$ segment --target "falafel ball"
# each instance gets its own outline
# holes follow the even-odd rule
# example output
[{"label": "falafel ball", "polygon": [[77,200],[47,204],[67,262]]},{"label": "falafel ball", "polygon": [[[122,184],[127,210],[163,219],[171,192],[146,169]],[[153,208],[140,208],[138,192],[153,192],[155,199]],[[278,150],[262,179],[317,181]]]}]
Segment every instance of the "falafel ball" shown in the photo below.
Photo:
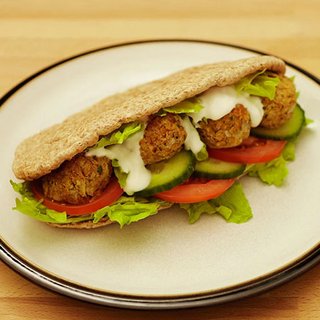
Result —
[{"label": "falafel ball", "polygon": [[246,108],[241,104],[237,104],[232,111],[220,119],[214,120],[209,119],[200,121],[198,130],[201,137],[205,144],[211,148],[228,148],[240,145],[244,139],[248,137],[250,133],[251,125],[250,115]]},{"label": "falafel ball", "polygon": [[109,182],[112,171],[111,162],[107,157],[86,157],[83,153],[82,155],[77,156],[69,161],[65,161],[60,167],[41,179],[44,196],[52,200],[65,203],[74,204],[82,204],[88,202],[91,198],[100,194]]},{"label": "falafel ball", "polygon": [[156,116],[151,119],[148,123],[144,133],[144,137],[140,140],[140,153],[143,160],[146,165],[155,163],[160,161],[165,160],[170,158],[180,151],[183,145],[186,138],[186,133],[181,120],[180,116],[173,114],[168,113],[164,116]]},{"label": "falafel ball", "polygon": [[267,128],[277,128],[281,126],[291,118],[294,108],[296,104],[296,90],[293,81],[288,78],[284,76],[279,76],[280,82],[277,87],[275,97],[273,101],[267,98],[263,98],[262,102],[264,110],[264,116],[260,126]]}]

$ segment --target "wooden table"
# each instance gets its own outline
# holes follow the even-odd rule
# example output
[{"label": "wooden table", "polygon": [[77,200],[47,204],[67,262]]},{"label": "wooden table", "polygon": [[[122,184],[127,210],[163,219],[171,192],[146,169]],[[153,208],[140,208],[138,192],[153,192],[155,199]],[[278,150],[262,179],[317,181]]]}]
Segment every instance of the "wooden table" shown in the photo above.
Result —
[{"label": "wooden table", "polygon": [[[80,52],[107,45],[136,40],[170,38],[189,38],[227,42],[252,48],[280,56],[316,75],[320,76],[320,0],[295,1],[291,0],[253,0],[249,1],[229,0],[218,1],[200,0],[160,0],[156,1],[138,0],[122,0],[116,1],[104,0],[15,0],[0,0],[0,96],[30,74],[52,63]],[[11,320],[24,319],[100,319],[104,318],[123,319],[163,319],[180,317],[186,319],[320,319],[320,267],[316,267],[291,282],[258,296],[223,305],[187,310],[152,312],[134,311],[103,307],[74,300],[46,290],[26,280],[1,262],[0,267],[0,319]]]}]

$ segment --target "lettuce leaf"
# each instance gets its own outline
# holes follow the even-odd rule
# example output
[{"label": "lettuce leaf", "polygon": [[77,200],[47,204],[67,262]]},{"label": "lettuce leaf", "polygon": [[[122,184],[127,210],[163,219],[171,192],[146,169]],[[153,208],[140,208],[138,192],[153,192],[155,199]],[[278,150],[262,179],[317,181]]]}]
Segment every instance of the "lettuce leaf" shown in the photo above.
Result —
[{"label": "lettuce leaf", "polygon": [[217,208],[213,206],[207,201],[203,201],[203,202],[194,203],[190,204],[185,204],[183,203],[179,204],[180,207],[188,212],[189,218],[189,223],[192,224],[199,220],[202,214],[206,213],[211,215],[217,213]]},{"label": "lettuce leaf", "polygon": [[13,209],[22,213],[39,221],[51,223],[59,223],[63,224],[68,223],[74,223],[86,221],[93,221],[93,223],[97,223],[103,218],[107,218],[114,222],[118,222],[121,228],[125,225],[144,219],[152,215],[156,214],[160,206],[164,204],[164,202],[153,199],[150,202],[145,199],[139,199],[137,200],[133,197],[121,197],[113,204],[100,209],[90,214],[74,217],[68,216],[66,212],[59,212],[49,209],[42,204],[41,201],[37,201],[30,190],[28,182],[18,183],[11,181],[10,182],[14,190],[21,195],[21,200],[16,198],[16,205]]},{"label": "lettuce leaf", "polygon": [[240,183],[236,181],[236,183],[218,198],[210,200],[211,205],[220,206],[228,208],[231,211],[223,210],[219,210],[219,212],[228,222],[239,223],[243,223],[248,221],[253,216],[251,208]]},{"label": "lettuce leaf", "polygon": [[277,86],[280,82],[279,78],[263,70],[263,71],[255,73],[256,74],[249,75],[241,80],[234,85],[238,93],[244,92],[252,95],[270,98],[268,99],[273,100],[275,96]]},{"label": "lettuce leaf", "polygon": [[112,162],[112,166],[114,170],[115,175],[122,189],[124,189],[126,185],[126,178],[127,180],[128,173],[124,172],[121,168],[117,159],[113,159]]},{"label": "lettuce leaf", "polygon": [[187,135],[187,136],[184,143],[185,149],[186,150],[191,150],[191,151],[195,156],[198,161],[202,161],[207,159],[208,158],[208,154],[205,143],[201,140],[199,133],[193,125],[188,116],[184,116],[182,119],[182,124],[184,128]]},{"label": "lettuce leaf", "polygon": [[293,141],[288,141],[283,151],[282,152],[282,157],[287,161],[294,161],[295,159],[295,142]]},{"label": "lettuce leaf", "polygon": [[30,190],[28,182],[21,183],[17,183],[10,181],[11,184],[14,190],[21,195],[21,200],[17,198],[16,201],[16,205],[13,209],[32,217],[37,220],[44,222],[57,223],[67,223],[67,214],[64,212],[60,213],[53,210],[48,209],[39,201],[34,198],[32,193]]},{"label": "lettuce leaf", "polygon": [[129,225],[130,223],[139,221],[157,213],[159,207],[159,203],[139,203],[134,200],[128,199],[124,202],[118,201],[114,204],[103,208],[98,210],[94,215],[95,218],[94,221],[95,222],[99,221],[102,217],[108,216],[111,221],[119,223],[121,228],[125,225]]},{"label": "lettuce leaf", "polygon": [[204,144],[199,152],[195,154],[195,156],[198,162],[199,161],[203,161],[207,159],[208,159],[208,154],[207,149],[205,144]]},{"label": "lettuce leaf", "polygon": [[248,166],[246,170],[248,176],[253,177],[258,177],[263,182],[270,185],[274,185],[279,187],[282,186],[288,174],[287,162],[295,160],[295,143],[292,141],[288,141],[281,155],[277,158],[269,162],[265,163],[260,163]]},{"label": "lettuce leaf", "polygon": [[194,98],[190,99],[188,99],[181,102],[173,106],[164,108],[163,110],[166,112],[179,114],[184,113],[196,113],[201,111],[203,107],[200,103],[198,99]]},{"label": "lettuce leaf", "polygon": [[249,220],[253,216],[251,208],[239,182],[237,182],[223,194],[218,198],[207,201],[191,204],[180,204],[180,207],[184,209],[188,212],[189,218],[189,223],[195,223],[200,217],[204,213],[211,214],[220,214],[227,222],[238,223],[243,223]]},{"label": "lettuce leaf", "polygon": [[263,182],[270,185],[280,186],[284,184],[285,179],[288,174],[288,168],[287,170],[286,160],[281,156],[269,162],[256,164],[250,167],[247,174],[251,177],[258,177]]},{"label": "lettuce leaf", "polygon": [[314,123],[314,120],[309,118],[305,118],[305,121],[304,126],[307,126]]},{"label": "lettuce leaf", "polygon": [[112,205],[100,209],[94,213],[94,218],[93,222],[95,223],[99,221],[104,217],[108,217],[111,221],[119,223],[121,228],[125,225],[144,219],[152,215],[156,214],[162,202],[160,201],[149,202],[142,198],[141,201],[136,201],[135,197],[126,197],[124,196],[119,199]]},{"label": "lettuce leaf", "polygon": [[123,125],[117,130],[106,136],[101,138],[97,143],[95,146],[91,147],[88,151],[94,150],[105,147],[111,145],[117,144],[121,144],[126,140],[132,135],[137,132],[142,130],[143,128],[142,124],[137,122],[133,122],[128,124]]}]

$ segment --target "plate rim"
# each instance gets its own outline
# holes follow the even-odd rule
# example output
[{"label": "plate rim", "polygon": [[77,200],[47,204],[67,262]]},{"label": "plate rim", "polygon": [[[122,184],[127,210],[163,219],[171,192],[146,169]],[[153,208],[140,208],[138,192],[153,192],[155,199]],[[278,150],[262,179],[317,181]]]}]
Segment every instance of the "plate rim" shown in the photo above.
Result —
[{"label": "plate rim", "polygon": [[159,310],[164,309],[177,309],[199,307],[224,303],[233,301],[259,294],[285,283],[302,274],[310,269],[320,263],[320,244],[317,245],[310,251],[291,264],[272,272],[267,275],[263,275],[247,282],[221,289],[203,293],[184,295],[150,297],[121,294],[115,294],[84,287],[54,276],[28,262],[17,254],[0,239],[0,257],[2,261],[15,271],[32,282],[52,291],[73,298],[84,301],[101,305],[131,309]]},{"label": "plate rim", "polygon": [[[199,293],[151,297],[132,295],[117,294],[96,290],[75,284],[54,276],[47,272],[38,268],[16,253],[0,238],[0,259],[13,270],[34,283],[53,291],[70,297],[89,302],[104,305],[124,308],[137,309],[173,309],[203,306],[223,303],[236,300],[263,292],[288,281],[305,272],[320,262],[320,243],[301,256],[281,268],[241,284],[230,286],[226,288]],[[183,39],[152,39],[124,42],[118,43],[89,50],[79,53],[58,61],[43,68],[24,79],[3,95],[0,99],[0,108],[17,92],[27,84],[44,73],[61,65],[85,56],[114,48],[150,43],[179,42],[204,44],[224,46],[259,54],[270,54],[265,52],[239,45],[215,41],[192,39]],[[320,80],[317,76],[282,58],[287,65],[303,74],[318,84],[320,84]]]}]

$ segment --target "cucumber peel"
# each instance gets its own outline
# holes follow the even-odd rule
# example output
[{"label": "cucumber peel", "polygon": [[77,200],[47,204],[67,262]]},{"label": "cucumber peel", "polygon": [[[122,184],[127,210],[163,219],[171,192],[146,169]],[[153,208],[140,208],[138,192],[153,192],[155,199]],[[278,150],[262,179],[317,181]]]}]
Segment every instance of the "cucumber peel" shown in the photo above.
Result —
[{"label": "cucumber peel", "polygon": [[190,177],[193,173],[196,160],[194,156],[191,151],[183,150],[170,159],[166,160],[147,166],[147,169],[151,171],[151,180],[147,188],[135,193],[136,197],[137,196],[147,197],[157,193],[171,189],[175,186],[180,184]]},{"label": "cucumber peel", "polygon": [[227,162],[211,158],[206,159],[208,160],[197,162],[195,167],[194,176],[202,178],[213,179],[227,179],[237,177],[241,175],[246,169],[246,165],[244,164]]},{"label": "cucumber peel", "polygon": [[292,117],[282,126],[280,128],[272,129],[260,127],[253,128],[251,131],[252,135],[260,138],[264,138],[276,140],[290,140],[296,138],[299,134],[304,126],[306,122],[304,110],[297,104],[293,111]]}]

